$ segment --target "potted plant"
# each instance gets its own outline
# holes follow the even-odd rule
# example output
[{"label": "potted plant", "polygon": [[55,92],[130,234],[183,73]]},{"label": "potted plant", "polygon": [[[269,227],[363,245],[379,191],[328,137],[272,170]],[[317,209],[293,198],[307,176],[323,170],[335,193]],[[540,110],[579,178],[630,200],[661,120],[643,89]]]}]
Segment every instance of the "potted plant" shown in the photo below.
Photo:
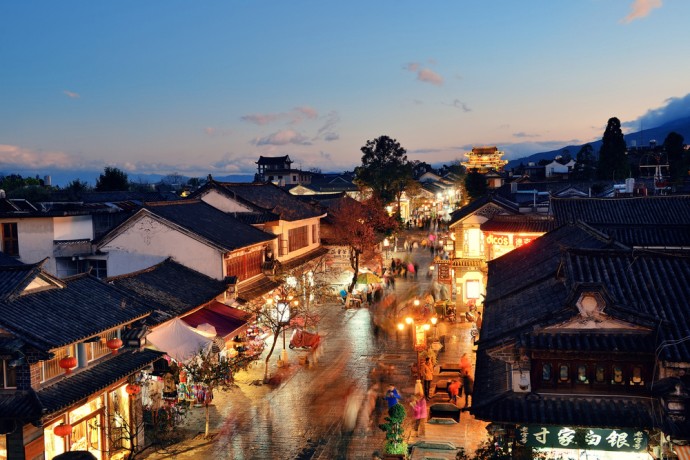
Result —
[{"label": "potted plant", "polygon": [[407,459],[408,444],[404,441],[403,423],[406,416],[406,409],[398,403],[389,408],[388,417],[384,419],[386,423],[380,424],[378,427],[386,433],[386,439],[384,447],[384,459]]}]

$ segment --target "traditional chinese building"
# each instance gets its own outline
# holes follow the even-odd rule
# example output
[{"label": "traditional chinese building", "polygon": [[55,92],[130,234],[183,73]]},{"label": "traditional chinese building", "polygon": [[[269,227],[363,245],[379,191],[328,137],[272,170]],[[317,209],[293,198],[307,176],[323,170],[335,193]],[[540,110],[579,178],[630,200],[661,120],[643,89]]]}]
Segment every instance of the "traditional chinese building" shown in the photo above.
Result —
[{"label": "traditional chinese building", "polygon": [[466,152],[465,155],[468,159],[467,161],[461,163],[468,171],[472,170],[476,170],[481,173],[486,173],[492,170],[497,171],[502,171],[504,167],[509,161],[502,159],[505,152],[501,151],[500,152],[496,146],[486,146],[484,147],[473,147],[472,152]]}]

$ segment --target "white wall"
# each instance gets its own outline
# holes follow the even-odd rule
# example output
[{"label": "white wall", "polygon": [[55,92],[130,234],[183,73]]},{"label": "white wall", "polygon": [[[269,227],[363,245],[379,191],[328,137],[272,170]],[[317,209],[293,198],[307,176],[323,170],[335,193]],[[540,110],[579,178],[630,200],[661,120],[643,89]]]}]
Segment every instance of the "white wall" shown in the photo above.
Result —
[{"label": "white wall", "polygon": [[86,216],[79,216],[57,217],[53,218],[53,240],[64,240],[93,239],[93,227],[91,214]]},{"label": "white wall", "polygon": [[201,200],[217,209],[227,213],[238,212],[249,212],[252,210],[234,200],[230,199],[226,196],[219,193],[215,190],[211,190],[202,196]]},{"label": "white wall", "polygon": [[142,216],[120,234],[100,247],[100,250],[108,253],[108,276],[117,276],[147,268],[169,257],[173,257],[177,262],[199,272],[216,279],[224,279],[224,272],[221,252],[215,249],[147,216]]},{"label": "white wall", "polygon": [[55,266],[55,262],[53,258],[53,221],[52,217],[46,217],[44,218],[6,218],[0,219],[0,223],[17,223],[17,229],[19,249],[19,260],[26,264],[36,263],[46,258],[51,258],[45,263],[44,268],[52,274],[56,273]]}]

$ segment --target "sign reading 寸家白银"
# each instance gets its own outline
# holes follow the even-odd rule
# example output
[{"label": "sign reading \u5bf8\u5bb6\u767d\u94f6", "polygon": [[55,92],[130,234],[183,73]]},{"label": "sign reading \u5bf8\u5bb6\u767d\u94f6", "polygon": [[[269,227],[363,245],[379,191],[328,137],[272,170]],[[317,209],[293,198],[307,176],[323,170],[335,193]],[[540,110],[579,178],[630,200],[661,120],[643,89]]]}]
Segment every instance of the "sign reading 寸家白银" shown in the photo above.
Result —
[{"label": "sign reading \u5bf8\u5bb6\u767d\u94f6", "polygon": [[644,430],[622,429],[576,428],[545,425],[524,425],[517,428],[516,437],[519,444],[530,447],[559,448],[564,448],[629,452],[646,451],[648,440],[647,434]]}]

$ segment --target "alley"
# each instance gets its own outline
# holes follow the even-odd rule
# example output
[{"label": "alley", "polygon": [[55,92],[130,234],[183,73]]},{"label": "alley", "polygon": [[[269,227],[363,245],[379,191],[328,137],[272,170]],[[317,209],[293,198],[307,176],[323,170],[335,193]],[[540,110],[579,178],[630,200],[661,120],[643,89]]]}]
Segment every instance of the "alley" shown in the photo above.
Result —
[{"label": "alley", "polygon": [[[383,449],[384,433],[377,426],[385,417],[382,399],[383,389],[374,387],[377,402],[374,407],[368,407],[366,394],[382,375],[384,383],[394,383],[407,400],[413,394],[415,381],[410,369],[416,357],[409,331],[390,330],[376,334],[372,326],[372,311],[367,308],[344,309],[341,304],[329,303],[320,306],[321,321],[319,331],[323,337],[321,353],[317,363],[308,366],[299,363],[299,357],[308,354],[303,350],[288,350],[290,366],[278,370],[275,365],[283,341],[278,342],[270,367],[281,379],[278,385],[261,385],[263,361],[255,362],[250,369],[237,375],[238,386],[228,392],[217,392],[211,410],[211,431],[218,434],[209,442],[198,435],[204,429],[204,408],[192,408],[182,427],[189,440],[163,451],[146,453],[150,460],[169,458],[273,459],[370,459],[373,451]],[[484,424],[473,419],[465,412],[459,425],[428,428],[427,436],[438,439],[442,438],[473,451],[485,436]],[[458,364],[461,354],[472,351],[467,323],[444,324],[440,326],[447,338],[446,350],[439,355],[439,362]],[[428,290],[431,281],[420,275],[417,281],[397,278],[395,292],[401,301],[411,293],[422,294]],[[343,423],[347,399],[360,408],[353,431],[348,429]],[[431,259],[429,252],[420,248],[410,254],[421,267],[428,267]]]}]

